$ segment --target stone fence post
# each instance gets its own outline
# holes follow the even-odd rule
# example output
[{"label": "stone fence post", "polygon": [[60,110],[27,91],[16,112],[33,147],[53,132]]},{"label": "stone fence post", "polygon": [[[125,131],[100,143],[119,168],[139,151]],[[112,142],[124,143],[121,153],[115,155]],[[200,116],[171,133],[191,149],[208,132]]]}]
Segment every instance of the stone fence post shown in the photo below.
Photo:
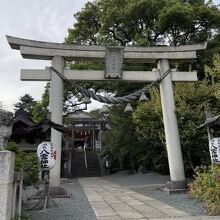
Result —
[{"label": "stone fence post", "polygon": [[13,114],[10,112],[0,109],[0,220],[11,220],[12,197],[13,191],[14,172],[14,168],[15,154],[12,152],[4,150],[4,148],[7,144],[7,142],[10,137],[12,130],[12,126]]},{"label": "stone fence post", "polygon": [[14,152],[7,151],[3,150],[4,151],[0,151],[0,220],[11,220],[11,215],[13,187],[14,173],[14,164],[15,156]]},{"label": "stone fence post", "polygon": [[14,172],[14,180],[13,187],[12,204],[12,211],[11,217],[12,219],[16,219],[20,220],[21,218],[21,208],[22,198],[23,180],[23,170],[19,171],[21,172]]}]

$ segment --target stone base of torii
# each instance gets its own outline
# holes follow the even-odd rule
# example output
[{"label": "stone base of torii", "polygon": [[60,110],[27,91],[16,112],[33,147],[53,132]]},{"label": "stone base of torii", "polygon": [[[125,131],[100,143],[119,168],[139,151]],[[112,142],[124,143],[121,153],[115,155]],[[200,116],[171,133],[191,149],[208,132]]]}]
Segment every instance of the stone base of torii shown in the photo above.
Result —
[{"label": "stone base of torii", "polygon": [[[52,60],[52,67],[68,79],[76,81],[97,81],[116,80],[134,82],[152,82],[162,75],[170,69],[169,61],[180,61],[182,62],[196,59],[196,51],[206,49],[206,43],[202,44],[171,47],[164,47],[159,46],[155,47],[112,47],[108,48],[101,46],[92,46],[70,45],[58,43],[53,43],[36,41],[7,36],[7,39],[12,49],[19,49],[23,58],[43,60]],[[176,189],[185,187],[185,178],[182,154],[177,120],[175,112],[175,105],[173,92],[172,81],[177,82],[188,82],[197,81],[197,72],[183,72],[171,71],[171,73],[164,78],[160,84],[160,91],[164,124],[170,174],[171,181],[168,185],[169,188]],[[43,70],[21,70],[21,80],[32,81],[51,81],[50,102],[51,120],[56,123],[62,124],[63,90],[63,80],[51,69]],[[61,150],[62,134],[52,129],[51,134],[51,142],[57,147],[57,162],[55,166],[51,171],[50,182],[52,186],[58,186],[60,182]],[[105,70],[101,71],[92,70],[71,70],[65,69],[65,61],[70,62],[70,61],[87,60],[105,62]],[[154,71],[122,71],[123,63],[156,63],[159,67]]]}]

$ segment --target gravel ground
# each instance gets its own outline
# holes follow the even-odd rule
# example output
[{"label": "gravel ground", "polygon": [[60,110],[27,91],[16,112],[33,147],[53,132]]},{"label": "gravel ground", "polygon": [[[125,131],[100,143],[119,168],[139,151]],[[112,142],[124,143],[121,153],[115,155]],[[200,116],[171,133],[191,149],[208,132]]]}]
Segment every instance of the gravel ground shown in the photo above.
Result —
[{"label": "gravel ground", "polygon": [[189,195],[185,193],[179,194],[174,194],[168,195],[161,190],[156,187],[144,187],[146,188],[138,189],[133,189],[136,191],[142,194],[144,194],[153,198],[161,201],[167,204],[176,208],[184,211],[192,215],[197,215],[202,216],[200,215],[205,215],[205,212],[204,203],[197,201],[194,199],[189,198]]},{"label": "gravel ground", "polygon": [[[61,186],[65,188],[70,196],[70,198],[60,198],[52,199],[56,202],[57,206],[53,206],[52,208],[48,209],[45,211],[35,210],[30,212],[32,220],[65,220],[96,220],[96,218],[92,209],[79,183],[77,179],[72,179],[71,183],[67,183],[62,185]],[[28,189],[26,193],[28,198],[35,191],[37,191],[32,189]]]},{"label": "gravel ground", "polygon": [[[166,195],[168,194],[160,189],[164,187],[165,183],[169,181],[169,176],[162,176],[158,174],[149,172],[145,174],[134,174],[130,175],[126,172],[128,171],[124,171],[108,176],[102,178],[106,180],[120,185],[123,187],[131,189],[140,193],[146,195],[163,202],[176,208],[184,211],[192,215],[205,215],[204,203],[198,201],[190,198],[187,193]],[[44,211],[31,211],[32,220],[46,220],[50,219],[55,220],[96,220],[94,213],[79,183],[77,179],[72,179],[70,183],[66,183],[61,186],[66,189],[68,193],[72,197],[68,198],[64,198],[54,199],[58,206],[53,207]],[[29,197],[37,191],[32,188],[28,188],[26,191],[26,196]]]},{"label": "gravel ground", "polygon": [[194,199],[191,199],[187,193],[175,194],[168,195],[163,191],[161,190],[166,182],[170,181],[170,180],[169,176],[162,176],[155,173],[138,174],[128,175],[127,172],[123,171],[116,174],[104,177],[107,180],[123,186],[124,187],[129,188],[147,196],[151,197],[172,206],[176,208],[184,211],[192,215],[205,215],[205,211],[204,204],[203,202],[200,202]]}]

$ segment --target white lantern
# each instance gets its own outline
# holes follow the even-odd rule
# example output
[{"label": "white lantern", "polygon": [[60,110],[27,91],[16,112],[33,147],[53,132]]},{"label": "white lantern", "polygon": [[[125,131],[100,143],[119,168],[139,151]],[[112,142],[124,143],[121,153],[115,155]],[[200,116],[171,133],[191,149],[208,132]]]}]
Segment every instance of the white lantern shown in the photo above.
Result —
[{"label": "white lantern", "polygon": [[41,164],[41,167],[44,169],[51,169],[55,166],[56,158],[56,149],[51,142],[42,142],[42,143],[38,145],[37,151],[37,155]]}]

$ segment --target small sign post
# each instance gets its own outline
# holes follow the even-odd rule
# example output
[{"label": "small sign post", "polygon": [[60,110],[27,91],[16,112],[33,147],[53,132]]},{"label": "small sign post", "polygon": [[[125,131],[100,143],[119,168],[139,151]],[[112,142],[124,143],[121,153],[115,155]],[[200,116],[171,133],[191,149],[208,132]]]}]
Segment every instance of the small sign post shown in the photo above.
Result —
[{"label": "small sign post", "polygon": [[209,142],[209,147],[211,159],[213,164],[219,164],[220,166],[220,138],[212,138]]},{"label": "small sign post", "polygon": [[44,195],[43,198],[38,201],[37,203],[33,205],[30,209],[32,209],[38,205],[42,200],[43,199],[44,203],[43,206],[43,210],[45,210],[46,209],[48,205],[48,201],[50,196],[49,177],[50,173],[50,169],[51,169],[55,166],[56,160],[56,149],[54,145],[50,142],[42,142],[42,143],[38,145],[37,151],[37,155],[39,160],[42,172],[42,181],[44,185],[44,189],[43,191]]}]

